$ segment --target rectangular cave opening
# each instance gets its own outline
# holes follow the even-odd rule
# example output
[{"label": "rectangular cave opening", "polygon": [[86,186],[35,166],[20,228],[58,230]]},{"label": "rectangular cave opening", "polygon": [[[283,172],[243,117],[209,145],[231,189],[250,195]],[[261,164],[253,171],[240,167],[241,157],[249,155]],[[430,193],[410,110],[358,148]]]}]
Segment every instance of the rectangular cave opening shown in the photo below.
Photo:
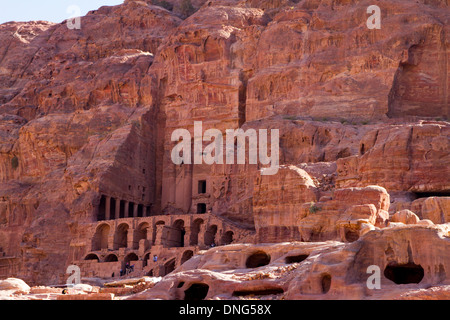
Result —
[{"label": "rectangular cave opening", "polygon": [[105,220],[106,214],[106,197],[103,195],[102,194],[100,201],[99,207],[98,208],[97,217],[97,221],[101,221]]},{"label": "rectangular cave opening", "polygon": [[129,217],[133,217],[134,213],[134,204],[133,202],[129,202],[128,207],[128,211]]},{"label": "rectangular cave opening", "polygon": [[143,217],[144,215],[144,208],[142,204],[139,204],[138,207],[138,211],[137,213],[138,217]]},{"label": "rectangular cave opening", "polygon": [[450,191],[437,191],[433,192],[413,192],[414,195],[416,199],[422,198],[435,197],[450,197]]},{"label": "rectangular cave opening", "polygon": [[256,290],[241,290],[235,291],[233,292],[233,296],[246,296],[253,295],[257,296],[268,295],[274,295],[283,294],[284,292],[285,291],[281,288],[277,287],[270,287],[268,288]]},{"label": "rectangular cave opening", "polygon": [[120,203],[119,218],[125,218],[125,208],[126,204],[124,200],[121,200]]},{"label": "rectangular cave opening", "polygon": [[115,198],[111,198],[110,207],[111,220],[112,219],[116,219],[119,218],[115,216],[116,210],[116,200]]},{"label": "rectangular cave opening", "polygon": [[198,214],[202,214],[206,213],[206,204],[204,203],[198,203],[197,206],[197,212]]},{"label": "rectangular cave opening", "polygon": [[205,194],[206,192],[206,188],[207,184],[206,180],[199,180],[198,183],[198,194]]}]

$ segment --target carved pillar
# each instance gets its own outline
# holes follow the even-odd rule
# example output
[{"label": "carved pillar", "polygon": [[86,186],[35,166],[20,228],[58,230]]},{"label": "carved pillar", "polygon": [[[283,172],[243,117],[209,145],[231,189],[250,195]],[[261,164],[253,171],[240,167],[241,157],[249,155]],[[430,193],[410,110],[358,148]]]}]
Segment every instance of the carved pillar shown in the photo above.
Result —
[{"label": "carved pillar", "polygon": [[184,247],[190,246],[191,236],[191,227],[185,227],[184,242]]},{"label": "carved pillar", "polygon": [[108,239],[108,249],[114,249],[114,244],[115,230],[113,229],[111,234],[109,234]]},{"label": "carved pillar", "polygon": [[218,233],[216,232],[213,237],[213,243],[216,247],[218,244],[218,239],[221,239],[218,237]]},{"label": "carved pillar", "polygon": [[148,240],[146,239],[140,239],[138,245],[138,254],[142,256],[147,249],[148,247]]},{"label": "carved pillar", "polygon": [[105,202],[106,200],[105,207],[105,220],[110,220],[111,218],[111,198],[110,196],[106,196]]},{"label": "carved pillar", "polygon": [[224,232],[222,228],[220,229],[216,232],[215,238],[214,241],[215,239],[215,244],[221,246],[219,245],[223,245],[223,236]]},{"label": "carved pillar", "polygon": [[135,217],[135,219],[138,215],[138,204],[134,203],[133,208],[133,217]]},{"label": "carved pillar", "polygon": [[115,214],[115,218],[113,219],[119,219],[120,217],[120,199],[116,199]]},{"label": "carved pillar", "polygon": [[135,230],[133,229],[128,229],[127,236],[127,248],[131,248],[135,247],[133,246],[134,238],[134,234]]},{"label": "carved pillar", "polygon": [[203,247],[205,246],[204,239],[204,238],[206,231],[206,224],[204,223],[200,225],[200,228],[198,236],[198,246]]},{"label": "carved pillar", "polygon": [[156,234],[155,245],[162,245],[163,243],[162,239],[163,233],[163,231],[165,227],[165,225],[156,225]]},{"label": "carved pillar", "polygon": [[152,246],[153,244],[152,237],[153,239],[153,226],[149,226],[147,230],[146,239],[148,240],[149,246]]},{"label": "carved pillar", "polygon": [[126,201],[125,204],[125,218],[128,218],[129,216],[129,201]]}]

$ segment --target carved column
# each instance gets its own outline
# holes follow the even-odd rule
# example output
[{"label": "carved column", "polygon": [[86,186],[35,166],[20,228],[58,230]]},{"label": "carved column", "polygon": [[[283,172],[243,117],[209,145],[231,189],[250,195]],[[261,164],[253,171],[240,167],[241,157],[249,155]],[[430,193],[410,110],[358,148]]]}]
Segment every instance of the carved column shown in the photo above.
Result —
[{"label": "carved column", "polygon": [[150,247],[151,246],[153,245],[152,237],[153,239],[153,226],[149,226],[149,229],[148,227],[146,237]]},{"label": "carved column", "polygon": [[138,215],[138,204],[134,203],[133,210],[133,217],[135,217],[135,219]]},{"label": "carved column", "polygon": [[185,228],[184,241],[184,247],[190,246],[191,236],[191,227],[185,227],[184,230]]},{"label": "carved column", "polygon": [[204,223],[200,225],[200,229],[198,235],[198,246],[203,247],[205,246],[204,239],[204,238],[206,231],[206,224]]},{"label": "carved column", "polygon": [[125,218],[128,218],[129,216],[129,201],[126,201],[125,204]]},{"label": "carved column", "polygon": [[165,225],[156,225],[156,234],[155,245],[161,245],[163,244],[162,237],[163,235],[163,231],[165,227]]},{"label": "carved column", "polygon": [[105,220],[110,220],[111,218],[111,198],[110,196],[106,196],[105,202],[106,200],[105,207]]},{"label": "carved column", "polygon": [[114,242],[115,232],[115,228],[111,230],[113,231],[108,237],[108,249],[114,249]]},{"label": "carved column", "polygon": [[128,228],[127,237],[127,248],[132,249],[134,248],[134,234],[135,230],[130,228],[129,230]]},{"label": "carved column", "polygon": [[115,219],[119,219],[120,217],[120,199],[116,199],[115,214]]}]

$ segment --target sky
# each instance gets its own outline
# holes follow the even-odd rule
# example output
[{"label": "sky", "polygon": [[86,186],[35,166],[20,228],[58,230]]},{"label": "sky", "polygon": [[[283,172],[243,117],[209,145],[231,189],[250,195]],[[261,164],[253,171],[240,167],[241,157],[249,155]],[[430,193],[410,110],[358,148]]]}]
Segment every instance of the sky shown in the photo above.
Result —
[{"label": "sky", "polygon": [[0,0],[0,24],[5,22],[14,21],[21,21],[44,20],[58,23],[75,16],[83,16],[89,11],[97,9],[102,6],[107,5],[115,5],[123,3],[123,0]]}]

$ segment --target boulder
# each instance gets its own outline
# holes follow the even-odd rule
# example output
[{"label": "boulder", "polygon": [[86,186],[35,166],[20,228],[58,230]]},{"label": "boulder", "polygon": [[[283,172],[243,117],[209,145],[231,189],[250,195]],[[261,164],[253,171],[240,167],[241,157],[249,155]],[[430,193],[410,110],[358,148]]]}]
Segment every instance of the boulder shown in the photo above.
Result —
[{"label": "boulder", "polygon": [[395,213],[390,219],[390,221],[395,222],[400,222],[406,224],[417,224],[420,220],[418,216],[410,210],[405,209]]},{"label": "boulder", "polygon": [[24,293],[29,293],[31,288],[23,281],[23,280],[15,278],[8,278],[4,280],[0,280],[0,290],[5,291],[16,291]]}]

